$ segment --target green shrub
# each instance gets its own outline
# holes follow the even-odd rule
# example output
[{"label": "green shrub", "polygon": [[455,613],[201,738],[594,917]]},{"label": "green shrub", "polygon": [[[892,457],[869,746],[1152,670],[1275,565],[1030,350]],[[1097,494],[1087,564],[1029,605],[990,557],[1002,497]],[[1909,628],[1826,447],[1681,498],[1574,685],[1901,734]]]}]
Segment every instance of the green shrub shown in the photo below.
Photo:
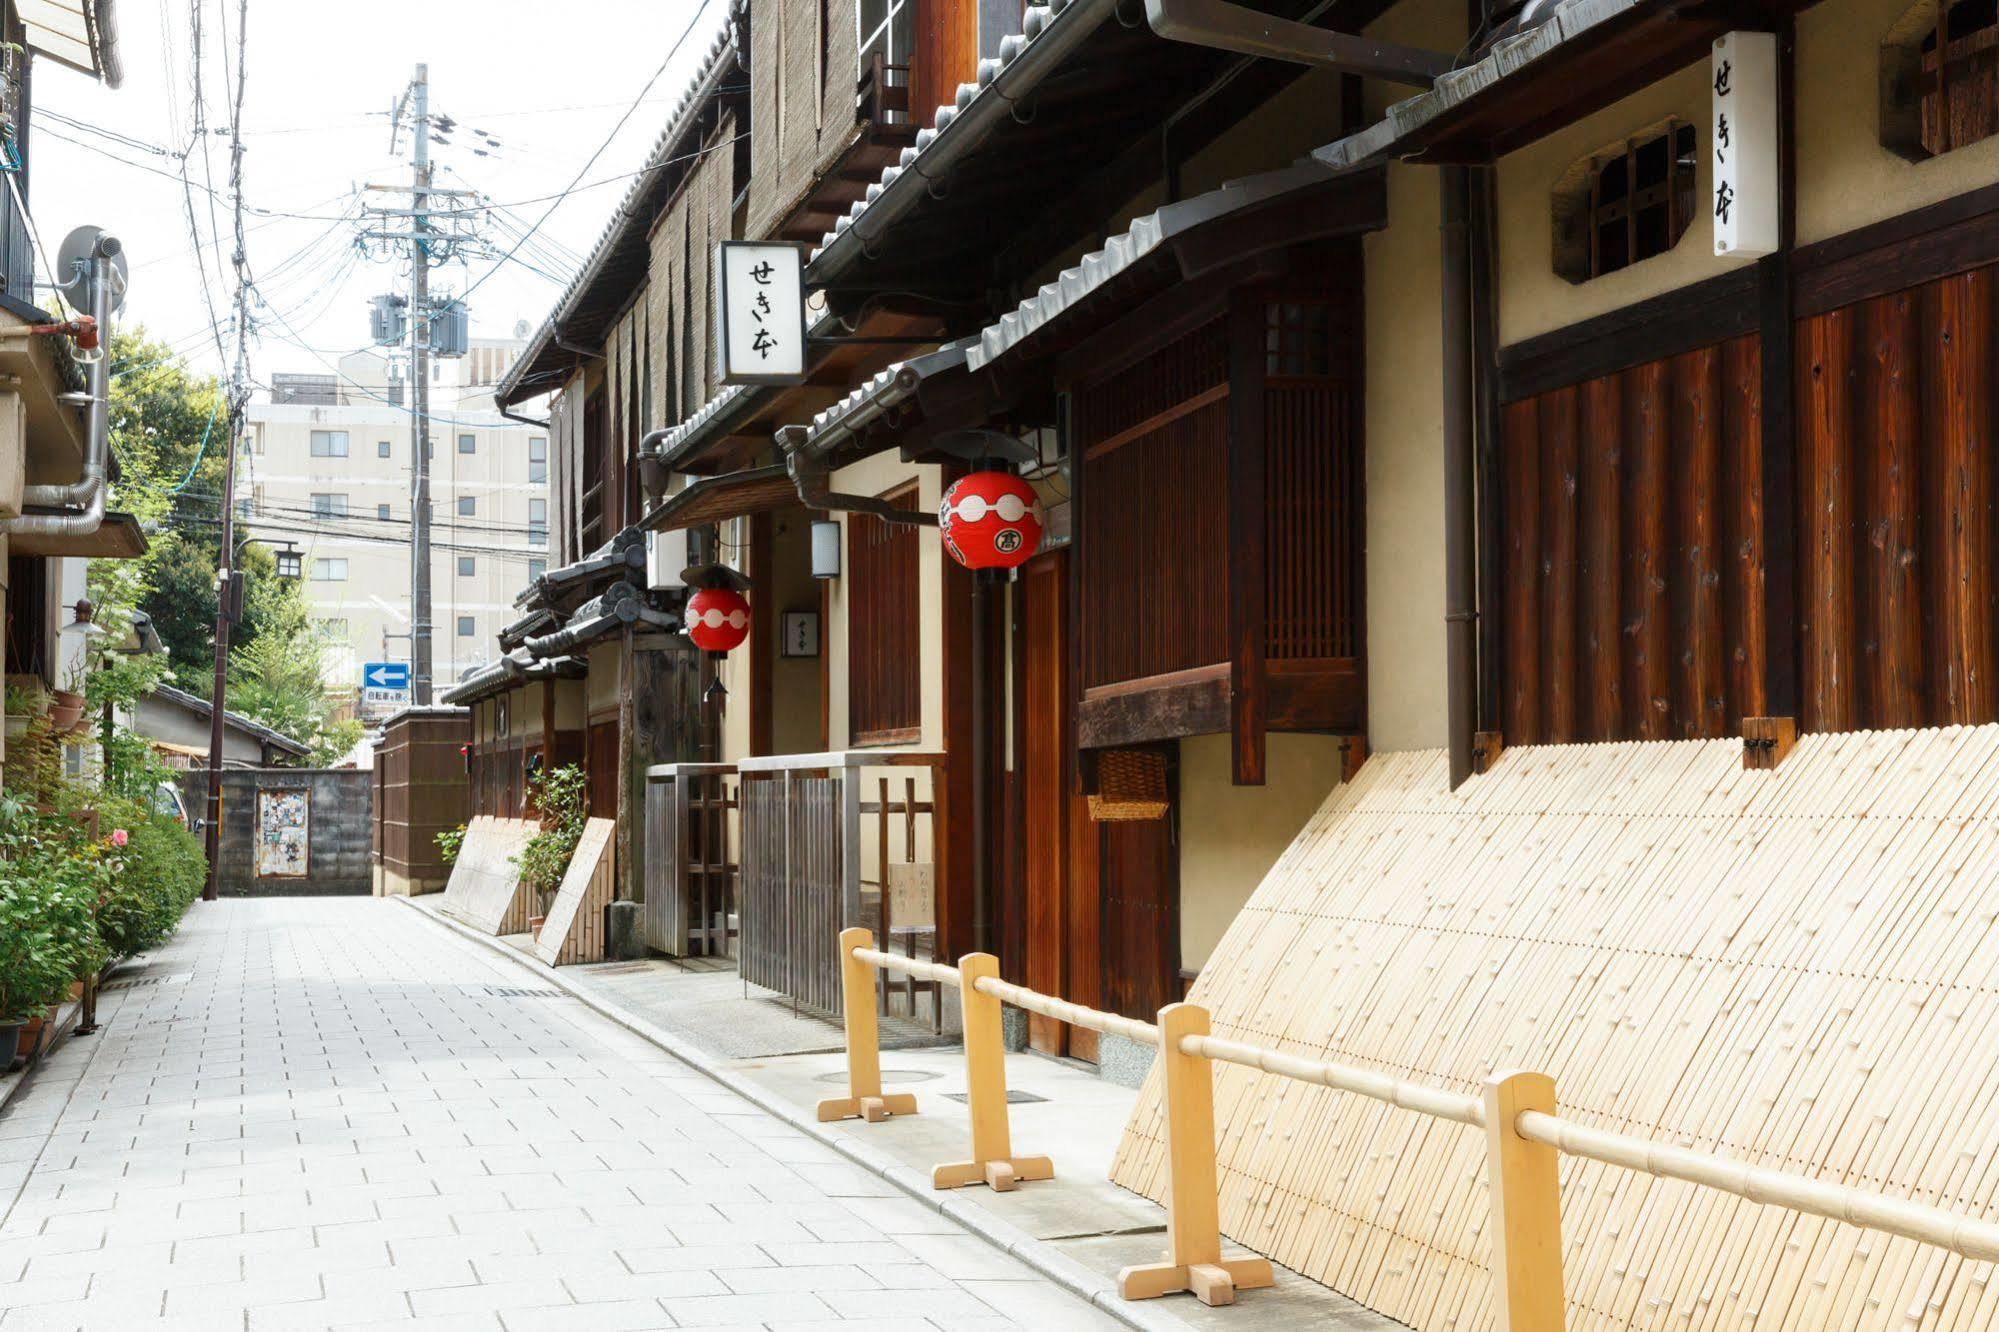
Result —
[{"label": "green shrub", "polygon": [[455,828],[439,832],[434,837],[434,841],[441,855],[446,869],[454,866],[467,831],[467,825],[461,824]]},{"label": "green shrub", "polygon": [[579,767],[572,764],[529,776],[532,797],[544,826],[511,861],[519,868],[522,883],[535,892],[541,910],[545,912],[552,895],[558,890],[589,817],[587,777]]},{"label": "green shrub", "polygon": [[119,871],[105,844],[92,841],[79,825],[57,815],[41,813],[17,798],[0,798],[0,1022],[18,1022],[63,999],[72,981],[100,968],[108,958],[95,919],[95,907]]},{"label": "green shrub", "polygon": [[108,838],[121,828],[127,834],[126,846],[113,851],[120,865],[98,909],[98,928],[112,956],[124,957],[156,947],[170,937],[203,885],[206,868],[199,841],[175,820],[159,816],[132,801],[108,800],[99,807],[100,828]]}]

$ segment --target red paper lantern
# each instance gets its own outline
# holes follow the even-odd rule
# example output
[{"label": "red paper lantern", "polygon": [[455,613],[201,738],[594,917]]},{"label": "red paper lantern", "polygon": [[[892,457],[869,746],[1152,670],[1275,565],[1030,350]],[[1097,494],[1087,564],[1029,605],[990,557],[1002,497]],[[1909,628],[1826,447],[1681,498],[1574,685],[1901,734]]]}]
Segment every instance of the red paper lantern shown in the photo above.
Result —
[{"label": "red paper lantern", "polygon": [[748,602],[741,594],[727,588],[707,587],[693,591],[686,604],[685,619],[688,636],[698,648],[715,653],[726,653],[741,644],[747,638],[750,610]]},{"label": "red paper lantern", "polygon": [[940,531],[945,547],[960,564],[975,570],[1016,568],[1032,557],[1040,547],[1043,531],[1038,500],[1032,488],[1017,475],[999,470],[972,473],[954,482],[946,491],[939,509]]}]

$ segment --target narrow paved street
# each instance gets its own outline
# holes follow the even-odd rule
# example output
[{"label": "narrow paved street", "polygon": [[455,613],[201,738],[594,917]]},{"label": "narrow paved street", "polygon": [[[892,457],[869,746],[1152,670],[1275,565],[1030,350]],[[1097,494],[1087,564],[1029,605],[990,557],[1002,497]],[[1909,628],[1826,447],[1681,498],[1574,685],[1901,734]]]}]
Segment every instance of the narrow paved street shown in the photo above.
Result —
[{"label": "narrow paved street", "polygon": [[579,1328],[597,1332],[662,1327],[1093,1328],[1111,1324],[1097,1311],[666,1054],[398,904],[371,898],[198,904],[176,940],[105,997],[102,1032],[70,1042],[0,1122],[0,1329],[43,1328]]}]

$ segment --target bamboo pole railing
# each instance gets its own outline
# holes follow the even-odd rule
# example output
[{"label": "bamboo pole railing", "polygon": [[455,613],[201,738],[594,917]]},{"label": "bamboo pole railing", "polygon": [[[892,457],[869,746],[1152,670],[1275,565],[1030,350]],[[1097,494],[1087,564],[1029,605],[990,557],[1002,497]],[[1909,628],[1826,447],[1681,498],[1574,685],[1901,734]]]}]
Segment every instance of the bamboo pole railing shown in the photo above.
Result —
[{"label": "bamboo pole railing", "polygon": [[819,1102],[821,1121],[860,1116],[872,1122],[915,1111],[914,1096],[881,1093],[874,971],[897,971],[959,989],[963,1002],[973,1160],[936,1167],[932,1183],[940,1189],[983,1181],[998,1190],[1053,1176],[1047,1158],[1010,1155],[1000,1013],[1002,1004],[1157,1048],[1162,1062],[1166,1126],[1168,1242],[1163,1262],[1124,1268],[1118,1282],[1124,1299],[1143,1299],[1186,1290],[1210,1306],[1233,1303],[1235,1291],[1271,1285],[1273,1270],[1263,1257],[1222,1258],[1219,1222],[1212,1065],[1220,1061],[1356,1095],[1481,1130],[1486,1134],[1493,1243],[1491,1269],[1501,1332],[1560,1332],[1565,1322],[1558,1164],[1564,1154],[1917,1241],[1975,1261],[1999,1261],[1999,1224],[1925,1204],[1594,1128],[1558,1116],[1553,1079],[1534,1071],[1500,1071],[1487,1078],[1481,1097],[1461,1094],[1334,1062],[1308,1059],[1210,1034],[1208,1010],[1185,1002],[1162,1008],[1156,1025],[1075,1004],[998,979],[996,958],[969,954],[955,967],[877,951],[867,929],[840,933],[850,1095]]}]

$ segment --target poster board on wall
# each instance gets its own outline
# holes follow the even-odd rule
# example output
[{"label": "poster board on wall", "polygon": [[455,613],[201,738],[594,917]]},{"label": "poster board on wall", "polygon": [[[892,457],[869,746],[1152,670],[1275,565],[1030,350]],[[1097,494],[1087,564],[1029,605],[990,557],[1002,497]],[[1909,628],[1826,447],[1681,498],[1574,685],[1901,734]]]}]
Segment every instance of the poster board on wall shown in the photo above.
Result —
[{"label": "poster board on wall", "polygon": [[303,878],[307,875],[310,856],[310,789],[305,787],[262,789],[258,790],[256,872],[258,878]]}]

